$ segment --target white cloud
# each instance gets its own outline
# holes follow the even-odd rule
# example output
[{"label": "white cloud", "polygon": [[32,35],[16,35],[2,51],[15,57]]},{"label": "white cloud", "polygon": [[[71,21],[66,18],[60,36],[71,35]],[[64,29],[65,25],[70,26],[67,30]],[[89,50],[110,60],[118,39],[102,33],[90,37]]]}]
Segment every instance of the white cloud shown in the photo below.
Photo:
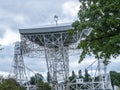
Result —
[{"label": "white cloud", "polygon": [[9,75],[9,73],[8,72],[0,71],[0,76],[1,76],[5,77]]},{"label": "white cloud", "polygon": [[69,2],[65,2],[62,7],[63,9],[63,14],[67,15],[68,16],[76,17],[79,9],[79,3],[77,2],[71,1],[67,1]]},{"label": "white cloud", "polygon": [[22,25],[26,25],[26,23],[29,19],[23,15],[18,15],[20,14],[16,15],[15,15],[13,19],[16,23],[17,24]]},{"label": "white cloud", "polygon": [[20,41],[20,39],[19,34],[15,33],[14,30],[10,29],[12,28],[6,27],[5,26],[6,31],[3,37],[4,38],[0,38],[0,44],[4,45],[8,45],[14,42],[19,41]]}]

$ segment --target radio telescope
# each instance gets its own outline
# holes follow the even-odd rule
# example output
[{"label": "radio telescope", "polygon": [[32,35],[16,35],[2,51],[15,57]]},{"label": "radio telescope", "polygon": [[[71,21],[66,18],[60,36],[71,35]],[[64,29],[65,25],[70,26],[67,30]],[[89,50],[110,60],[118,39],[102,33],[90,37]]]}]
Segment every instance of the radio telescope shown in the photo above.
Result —
[{"label": "radio telescope", "polygon": [[45,55],[46,61],[49,77],[49,81],[51,84],[53,88],[53,90],[58,90],[58,85],[59,87],[61,83],[65,83],[61,86],[61,88],[66,88],[61,90],[68,90],[67,87],[67,82],[69,81],[68,76],[69,78],[69,57],[68,52],[70,48],[71,45],[75,43],[79,42],[80,39],[83,34],[87,34],[91,31],[89,30],[91,29],[83,30],[83,32],[79,32],[77,31],[75,32],[71,35],[68,34],[68,30],[72,28],[71,24],[65,24],[61,25],[45,26],[42,27],[34,28],[29,28],[19,29],[19,30],[21,37],[21,42],[22,54],[27,55],[31,57],[40,57],[41,55]]}]

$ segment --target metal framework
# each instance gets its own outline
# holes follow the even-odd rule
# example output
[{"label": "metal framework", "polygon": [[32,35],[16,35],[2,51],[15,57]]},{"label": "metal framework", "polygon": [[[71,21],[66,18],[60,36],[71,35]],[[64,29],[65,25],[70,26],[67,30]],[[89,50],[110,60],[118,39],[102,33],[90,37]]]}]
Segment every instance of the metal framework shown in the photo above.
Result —
[{"label": "metal framework", "polygon": [[[112,88],[110,74],[106,72],[105,68],[104,70],[101,68],[106,67],[108,67],[102,63],[104,62],[100,62],[99,60],[97,60],[94,62],[85,69],[88,69],[91,73],[91,77],[90,78],[92,79],[86,82],[83,80],[83,78],[76,77],[76,78],[72,80],[69,84],[70,90],[114,90]],[[95,71],[94,73],[92,69],[94,67],[95,69],[94,65],[98,65],[95,67],[97,67]],[[99,61],[98,62],[98,63],[95,62]]]},{"label": "metal framework", "polygon": [[[79,32],[77,31],[75,32],[71,35],[68,34],[68,29],[71,29],[71,25],[58,26],[57,24],[57,26],[49,27],[36,28],[24,29],[20,29],[21,39],[22,49],[22,53],[25,55],[35,57],[40,57],[41,55],[45,55],[47,67],[48,71],[50,75],[50,83],[52,84],[53,90],[58,90],[58,86],[62,86],[62,87],[64,86],[60,84],[63,82],[68,82],[69,72],[69,57],[68,52],[70,48],[68,47],[74,43],[75,43],[80,40],[83,34],[87,35],[91,30],[89,29],[83,30],[83,32]],[[68,88],[67,84],[63,83],[65,84],[63,89],[61,90],[68,90]]]},{"label": "metal framework", "polygon": [[14,60],[13,64],[14,62],[13,69],[14,76],[16,80],[16,81],[20,83],[22,86],[27,80],[28,82],[28,79],[26,75],[25,64],[24,66],[23,56],[21,51],[21,47],[20,42],[16,42],[15,44],[15,48],[14,51],[15,49],[14,54],[14,58],[13,62]]},{"label": "metal framework", "polygon": [[15,44],[14,53],[14,58],[12,68],[12,72],[10,73],[10,77],[15,78],[15,79],[21,86],[26,88],[26,90],[37,90],[36,87],[37,89],[36,85],[30,85],[29,81],[28,83],[28,78],[31,78],[29,76],[30,72],[34,72],[32,70],[25,66],[23,58],[23,55],[21,49],[21,43],[20,42],[16,42]]}]

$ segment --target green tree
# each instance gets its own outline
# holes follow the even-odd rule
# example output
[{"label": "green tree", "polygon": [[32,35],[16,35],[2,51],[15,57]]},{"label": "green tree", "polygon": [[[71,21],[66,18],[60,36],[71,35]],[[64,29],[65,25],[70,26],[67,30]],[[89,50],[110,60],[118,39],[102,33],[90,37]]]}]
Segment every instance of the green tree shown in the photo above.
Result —
[{"label": "green tree", "polygon": [[44,77],[40,74],[38,73],[36,73],[34,77],[33,75],[30,79],[30,83],[33,85],[34,85],[38,82],[43,82]]},{"label": "green tree", "polygon": [[72,74],[69,78],[70,81],[74,80],[73,83],[74,82],[75,82],[74,78],[75,80],[76,76],[76,75],[74,71],[72,71]]},{"label": "green tree", "polygon": [[120,87],[120,73],[114,71],[110,71],[111,80],[112,86],[115,85]]},{"label": "green tree", "polygon": [[38,82],[37,84],[38,90],[51,90],[51,85],[50,87],[49,83],[42,82]]},{"label": "green tree", "polygon": [[79,78],[84,78],[82,75],[82,71],[80,70],[79,69],[78,74]]},{"label": "green tree", "polygon": [[44,78],[41,74],[37,73],[35,75],[31,77],[30,82],[32,85],[36,85],[37,86],[37,90],[51,90],[51,85],[50,87],[49,83],[43,81]]},{"label": "green tree", "polygon": [[84,80],[85,82],[90,81],[90,76],[87,69],[85,69],[85,76]]},{"label": "green tree", "polygon": [[36,73],[35,76],[37,81],[43,82],[44,76],[43,78],[42,74]]},{"label": "green tree", "polygon": [[10,78],[11,79],[4,79],[0,85],[0,90],[25,90],[25,88],[24,87],[20,87],[20,86],[15,80]]},{"label": "green tree", "polygon": [[95,58],[100,59],[108,60],[112,57],[115,58],[119,56],[120,52],[120,1],[118,0],[79,0],[80,2],[80,9],[78,13],[78,16],[79,20],[74,22],[72,25],[74,30],[78,30],[81,31],[87,29],[92,29],[92,32],[87,36],[83,39],[81,40],[78,46],[78,48],[82,49],[82,52],[80,56],[80,62],[88,55],[95,55]]},{"label": "green tree", "polygon": [[31,85],[35,85],[36,84],[36,80],[35,76],[32,76],[30,79],[30,83]]},{"label": "green tree", "polygon": [[[69,77],[69,81],[72,83],[75,83],[76,81],[76,75],[74,71],[72,71],[72,75]],[[73,88],[77,87],[74,85],[73,84],[71,88],[70,86],[70,90],[73,90]]]},{"label": "green tree", "polygon": [[51,80],[51,77],[49,72],[47,72],[47,80],[50,84]]}]

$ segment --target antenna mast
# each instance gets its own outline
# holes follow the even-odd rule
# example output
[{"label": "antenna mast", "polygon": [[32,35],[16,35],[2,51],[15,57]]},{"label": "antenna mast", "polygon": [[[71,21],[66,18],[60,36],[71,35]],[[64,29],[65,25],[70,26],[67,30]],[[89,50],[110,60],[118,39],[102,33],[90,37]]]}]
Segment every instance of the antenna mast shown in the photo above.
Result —
[{"label": "antenna mast", "polygon": [[58,24],[58,16],[56,15],[54,16],[54,20],[56,24],[57,26]]}]

